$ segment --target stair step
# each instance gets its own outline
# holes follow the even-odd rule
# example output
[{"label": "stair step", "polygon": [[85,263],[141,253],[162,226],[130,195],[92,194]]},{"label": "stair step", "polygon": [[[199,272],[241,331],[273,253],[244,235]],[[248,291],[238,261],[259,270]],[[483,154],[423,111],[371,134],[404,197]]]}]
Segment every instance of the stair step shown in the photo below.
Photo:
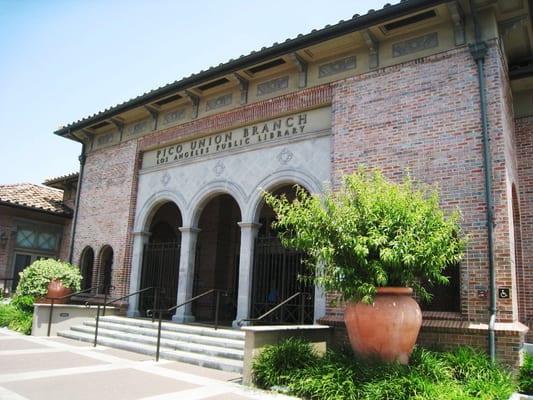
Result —
[{"label": "stair step", "polygon": [[[220,337],[201,335],[193,335],[180,332],[170,331],[166,329],[162,329],[161,334],[161,338],[184,342],[190,342],[210,346],[229,348],[240,350],[244,350],[244,340],[240,339],[239,340]],[[149,327],[127,325],[115,322],[106,322],[107,320],[102,319],[99,323],[99,328],[109,329],[129,333],[143,335],[151,337],[157,337],[157,323],[155,323]],[[96,324],[94,320],[84,322],[84,325],[93,328],[93,332]]]},{"label": "stair step", "polygon": [[[235,349],[214,346],[210,345],[200,344],[183,341],[165,339],[161,338],[161,351],[172,351],[176,350],[189,352],[206,354],[207,356],[221,357],[238,360],[243,360],[244,355],[244,351]],[[155,347],[157,343],[157,330],[154,336],[150,336],[139,334],[135,332],[125,332],[113,329],[106,328],[99,326],[98,336],[107,337],[114,339],[143,344]],[[83,325],[71,327],[71,330],[88,334],[94,337],[94,327]]]},{"label": "stair step", "polygon": [[[162,330],[181,333],[230,339],[239,340],[244,340],[245,333],[239,330],[225,329],[224,328],[215,330],[211,327],[196,326],[181,324],[170,322],[162,322]],[[157,322],[152,323],[150,319],[143,319],[114,316],[106,316],[100,318],[100,322],[107,322],[125,325],[143,327],[148,328],[157,326]]]},{"label": "stair step", "polygon": [[[242,373],[243,364],[241,360],[236,360],[225,358],[178,350],[171,350],[165,347],[160,350],[160,358],[170,360],[183,362],[204,367],[217,369],[230,372]],[[99,335],[97,343],[103,345],[111,347],[135,352],[148,355],[155,356],[156,351],[155,346],[129,341],[131,340],[122,340]],[[58,336],[86,342],[93,342],[94,338],[94,334],[90,334],[79,331],[70,330],[68,331],[58,332]]]}]

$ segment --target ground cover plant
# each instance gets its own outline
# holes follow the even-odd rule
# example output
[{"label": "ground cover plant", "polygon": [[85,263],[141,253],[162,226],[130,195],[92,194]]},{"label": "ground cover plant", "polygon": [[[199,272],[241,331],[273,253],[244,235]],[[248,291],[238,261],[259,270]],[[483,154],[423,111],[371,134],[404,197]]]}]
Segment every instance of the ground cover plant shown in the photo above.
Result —
[{"label": "ground cover plant", "polygon": [[0,327],[9,327],[9,329],[30,335],[32,327],[33,309],[34,298],[31,296],[17,295],[8,303],[4,303],[0,304]]},{"label": "ground cover plant", "polygon": [[266,347],[253,362],[253,375],[255,384],[262,388],[283,387],[291,394],[307,399],[326,400],[356,399],[373,400],[402,400],[407,399],[430,400],[463,400],[478,399],[489,400],[508,399],[516,387],[511,374],[505,369],[497,365],[493,365],[484,353],[468,347],[461,347],[451,352],[437,352],[417,347],[412,355],[410,364],[406,366],[394,363],[388,364],[357,359],[351,353],[329,351],[323,356],[319,356],[308,343],[299,339],[289,339],[279,344]]},{"label": "ground cover plant", "polygon": [[519,372],[519,388],[520,392],[527,394],[533,395],[533,356],[526,354],[525,356],[524,363]]}]

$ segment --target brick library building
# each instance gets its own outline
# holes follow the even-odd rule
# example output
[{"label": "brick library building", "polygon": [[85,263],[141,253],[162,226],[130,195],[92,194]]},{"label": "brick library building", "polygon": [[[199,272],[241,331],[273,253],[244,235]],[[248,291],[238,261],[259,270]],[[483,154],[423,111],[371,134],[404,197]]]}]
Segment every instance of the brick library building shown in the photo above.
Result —
[{"label": "brick library building", "polygon": [[[229,326],[261,314],[300,290],[313,294],[305,299],[304,316],[298,314],[298,302],[273,315],[271,323],[316,323],[334,326],[338,342],[344,340],[342,308],[332,305],[330,294],[299,280],[304,254],[283,247],[270,226],[275,213],[262,201],[262,190],[293,196],[295,184],[316,195],[338,186],[341,177],[363,165],[370,169],[381,169],[388,178],[398,182],[408,173],[419,181],[440,186],[442,208],[462,211],[462,227],[468,238],[468,249],[459,267],[449,271],[451,285],[434,289],[435,301],[423,305],[423,324],[418,343],[448,347],[459,343],[486,347],[489,330],[495,333],[497,358],[515,364],[526,341],[533,339],[527,328],[533,324],[533,60],[532,1],[525,0],[424,1],[406,0],[258,50],[176,81],[58,129],[55,134],[82,144],[75,206],[69,222],[68,257],[82,268],[86,285],[110,284],[111,296],[121,296],[147,287],[158,286],[162,308],[171,307],[212,289],[222,289],[228,294],[220,299],[220,320]],[[205,297],[165,317],[177,322],[213,320],[213,298]],[[150,296],[138,295],[128,301],[128,316],[143,316],[152,305]]]}]

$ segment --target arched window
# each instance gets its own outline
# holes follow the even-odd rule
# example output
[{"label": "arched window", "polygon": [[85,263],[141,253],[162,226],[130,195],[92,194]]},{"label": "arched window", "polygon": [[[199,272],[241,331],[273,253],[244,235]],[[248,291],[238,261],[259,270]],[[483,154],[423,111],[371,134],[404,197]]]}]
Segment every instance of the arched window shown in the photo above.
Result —
[{"label": "arched window", "polygon": [[100,262],[99,281],[102,286],[103,284],[103,288],[109,295],[109,289],[112,283],[113,254],[113,250],[111,246],[107,245],[101,250],[100,257]]},{"label": "arched window", "polygon": [[80,260],[80,271],[82,276],[81,289],[84,290],[88,289],[92,287],[92,282],[94,262],[94,251],[90,246],[86,246],[82,252]]}]

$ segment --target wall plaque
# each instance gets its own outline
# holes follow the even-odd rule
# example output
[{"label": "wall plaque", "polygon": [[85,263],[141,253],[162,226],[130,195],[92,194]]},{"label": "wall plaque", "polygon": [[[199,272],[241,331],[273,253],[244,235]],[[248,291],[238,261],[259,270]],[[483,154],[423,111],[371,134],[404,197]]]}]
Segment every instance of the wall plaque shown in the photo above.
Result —
[{"label": "wall plaque", "polygon": [[331,111],[330,107],[307,111],[254,124],[167,146],[143,153],[143,169],[167,164],[183,163],[222,153],[260,146],[295,140],[314,134],[327,133],[331,126]]},{"label": "wall plaque", "polygon": [[414,38],[404,41],[392,44],[392,56],[397,57],[402,56],[438,46],[438,36],[437,32],[433,32],[419,37]]}]

